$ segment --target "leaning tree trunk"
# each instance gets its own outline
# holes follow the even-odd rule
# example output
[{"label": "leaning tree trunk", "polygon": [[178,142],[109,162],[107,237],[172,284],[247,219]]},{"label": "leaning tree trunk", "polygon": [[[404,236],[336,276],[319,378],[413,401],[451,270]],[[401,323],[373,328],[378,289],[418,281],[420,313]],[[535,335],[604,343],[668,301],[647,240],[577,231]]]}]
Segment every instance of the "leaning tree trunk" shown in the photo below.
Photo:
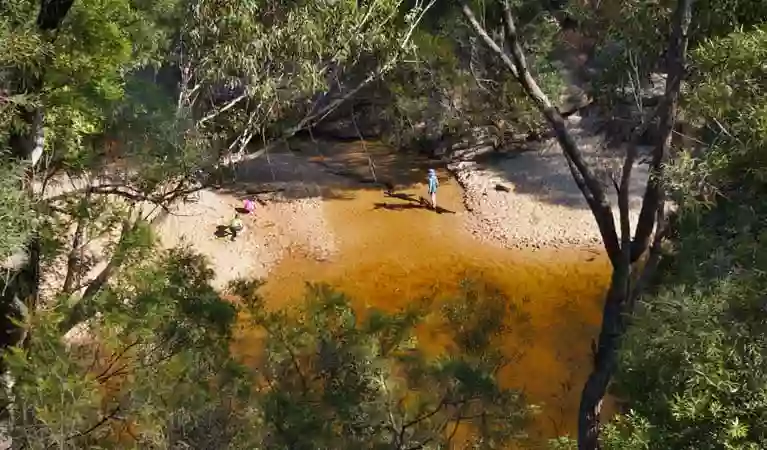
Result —
[{"label": "leaning tree trunk", "polygon": [[595,449],[599,446],[600,416],[606,392],[617,366],[617,352],[620,340],[624,330],[623,323],[623,305],[627,304],[629,296],[630,270],[625,264],[620,264],[614,269],[603,309],[602,325],[595,351],[593,357],[593,368],[582,390],[578,420],[578,441],[579,449]]},{"label": "leaning tree trunk", "polygon": [[464,16],[477,35],[499,58],[554,131],[576,184],[582,193],[598,225],[604,246],[613,267],[613,272],[603,311],[603,320],[598,343],[594,352],[594,367],[583,389],[579,411],[578,445],[580,450],[591,450],[599,448],[599,421],[603,400],[616,367],[620,340],[625,330],[625,318],[644,283],[649,271],[642,272],[638,283],[633,283],[635,264],[649,251],[648,266],[656,266],[661,238],[667,222],[664,218],[664,193],[660,179],[677,113],[678,99],[686,64],[687,34],[693,0],[678,0],[673,19],[668,51],[669,59],[669,74],[664,98],[658,109],[659,134],[650,166],[650,178],[644,194],[639,219],[632,239],[629,218],[628,194],[632,167],[636,160],[636,146],[641,130],[650,123],[650,117],[636,130],[629,143],[620,185],[615,184],[619,196],[620,224],[620,237],[617,232],[611,206],[605,194],[605,189],[585,160],[577,142],[569,130],[561,113],[540,88],[527,65],[513,15],[510,0],[499,0],[503,11],[501,19],[505,34],[503,43],[496,42],[477,18],[466,0],[459,0]]},{"label": "leaning tree trunk", "polygon": [[[656,264],[659,250],[660,220],[664,213],[664,192],[662,186],[661,171],[667,157],[678,112],[678,104],[682,80],[686,72],[688,39],[688,30],[690,26],[693,0],[678,0],[672,21],[672,27],[668,47],[668,73],[665,93],[658,115],[659,134],[650,166],[651,177],[647,185],[633,241],[624,241],[622,245],[623,253],[620,259],[611,258],[614,271],[603,311],[603,321],[594,358],[594,366],[582,390],[578,424],[578,450],[593,450],[599,448],[600,414],[604,398],[617,365],[617,356],[620,340],[624,333],[626,315],[631,313],[633,303],[643,285],[642,281],[654,267],[645,267],[639,282],[632,287],[633,267],[637,260],[650,246],[650,237],[654,227],[656,235],[651,250],[651,266]],[[627,209],[627,205],[621,205],[622,215]]]}]

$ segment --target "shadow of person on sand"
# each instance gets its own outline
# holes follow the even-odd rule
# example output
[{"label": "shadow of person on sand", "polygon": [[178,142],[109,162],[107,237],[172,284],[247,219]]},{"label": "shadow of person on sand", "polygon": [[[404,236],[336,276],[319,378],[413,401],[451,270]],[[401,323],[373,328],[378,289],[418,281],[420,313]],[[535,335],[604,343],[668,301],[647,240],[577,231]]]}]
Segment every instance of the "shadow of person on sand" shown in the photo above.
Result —
[{"label": "shadow of person on sand", "polygon": [[427,206],[418,204],[406,203],[392,203],[378,202],[374,204],[374,209],[385,209],[395,211],[407,210],[412,209],[431,209]]},{"label": "shadow of person on sand", "polygon": [[[374,203],[374,209],[385,209],[394,211],[398,211],[414,209],[427,209],[432,210],[434,209],[428,201],[422,197],[416,197],[410,194],[402,193],[394,193],[389,192],[385,193],[386,197],[394,198],[406,201],[408,203],[394,203],[380,202]],[[435,212],[439,214],[447,213],[452,214],[456,212],[437,206]]]},{"label": "shadow of person on sand", "polygon": [[406,201],[420,203],[420,200],[414,196],[410,194],[404,193],[394,193],[389,191],[389,192],[384,193],[385,197],[394,198]]},{"label": "shadow of person on sand", "polygon": [[226,237],[230,235],[230,227],[225,225],[217,225],[214,235],[217,238],[222,238]]}]

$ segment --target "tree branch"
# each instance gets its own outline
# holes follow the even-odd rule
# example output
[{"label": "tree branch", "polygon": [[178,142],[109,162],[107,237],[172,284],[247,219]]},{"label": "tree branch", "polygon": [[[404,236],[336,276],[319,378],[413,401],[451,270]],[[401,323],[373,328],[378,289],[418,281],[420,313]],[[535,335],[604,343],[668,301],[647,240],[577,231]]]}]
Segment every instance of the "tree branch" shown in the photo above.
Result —
[{"label": "tree branch", "polygon": [[119,413],[121,409],[121,405],[118,405],[96,423],[84,431],[73,434],[67,437],[66,440],[69,441],[75,439],[79,437],[83,437],[93,432],[105,424],[110,420],[116,418]]},{"label": "tree branch", "polygon": [[63,283],[62,292],[68,295],[74,292],[75,283],[80,274],[82,268],[79,266],[82,261],[82,253],[87,225],[87,221],[89,217],[90,197],[90,191],[86,191],[86,196],[82,199],[78,208],[78,216],[76,228],[72,241],[71,248],[67,260],[67,266],[64,284]]},{"label": "tree branch", "polygon": [[107,367],[98,375],[94,378],[103,384],[106,380],[112,376],[114,372],[110,373],[115,364],[122,359],[125,354],[140,343],[140,339],[136,339],[131,343],[126,346],[116,355],[114,355]]},{"label": "tree branch", "polygon": [[[507,41],[511,50],[511,56],[493,40],[479,22],[466,2],[461,0],[462,12],[474,30],[498,56],[510,72],[518,81],[527,95],[552,128],[563,151],[569,159],[568,163],[575,176],[576,170],[582,179],[582,183],[577,183],[588,203],[598,225],[605,248],[612,261],[620,255],[620,247],[611,206],[599,181],[588,166],[574,138],[567,128],[564,118],[540,88],[530,72],[529,72],[508,1],[503,2],[503,19]],[[588,202],[590,196],[593,200]]]},{"label": "tree branch", "polygon": [[[356,86],[328,104],[316,111],[311,111],[294,126],[289,128],[281,134],[279,138],[255,152],[244,156],[240,161],[246,161],[255,159],[260,157],[276,146],[295,135],[299,132],[320,122],[326,118],[344,103],[354,96],[371,83],[387,73],[395,67],[397,61],[401,54],[407,47],[415,30],[418,26],[427,12],[433,7],[437,0],[430,0],[420,11],[403,38],[399,46],[399,50],[384,63],[381,67],[376,70],[371,72]],[[250,138],[246,140],[249,142]]]},{"label": "tree branch", "polygon": [[220,108],[216,109],[200,119],[197,123],[197,126],[200,126],[213,119],[219,115],[237,105],[238,103],[247,98],[247,94],[245,93],[238,96]]},{"label": "tree branch", "polygon": [[81,194],[114,195],[136,203],[145,202],[159,206],[165,210],[169,210],[170,205],[176,201],[206,188],[207,184],[200,184],[192,186],[187,186],[184,180],[179,180],[172,189],[165,191],[160,191],[147,194],[127,184],[119,183],[105,183],[93,185],[89,185],[81,188],[74,188],[63,193],[50,197],[46,199],[49,203],[64,199],[76,194]]},{"label": "tree branch", "polygon": [[667,235],[670,229],[671,218],[666,216],[665,209],[665,202],[660,202],[656,216],[657,226],[648,258],[643,267],[642,272],[635,284],[632,290],[626,312],[630,315],[633,311],[637,300],[650,283],[656,272],[661,258],[661,248],[663,240]]},{"label": "tree branch", "polygon": [[[114,254],[106,266],[88,285],[80,300],[76,303],[66,319],[61,323],[60,330],[64,332],[68,331],[81,322],[89,315],[86,309],[90,305],[91,301],[101,290],[111,276],[122,263],[123,258],[119,258]],[[123,228],[120,239],[121,241],[133,230],[135,225],[132,227],[127,219],[123,223]]]},{"label": "tree branch", "polygon": [[[87,283],[87,287],[81,298],[74,306],[69,315],[60,325],[60,329],[63,333],[67,331],[91,316],[87,309],[98,293],[102,290],[114,273],[121,268],[126,259],[125,254],[121,254],[119,249],[112,256],[109,262],[106,266],[91,282]],[[123,222],[122,231],[120,238],[120,243],[124,242],[129,234],[136,231],[141,221],[140,219],[135,221],[131,224],[126,218]],[[151,220],[150,224],[153,224],[163,219],[165,215],[161,213],[156,216]]]},{"label": "tree branch", "polygon": [[[672,79],[668,82],[660,113],[660,134],[658,143],[654,149],[651,176],[646,189],[634,240],[629,248],[624,247],[619,265],[615,265],[610,286],[604,306],[602,321],[594,367],[583,387],[578,416],[578,449],[583,450],[595,450],[599,448],[600,418],[604,398],[617,366],[617,354],[621,338],[626,330],[627,316],[644,283],[653,271],[659,257],[663,233],[657,230],[650,258],[639,282],[631,290],[632,274],[632,262],[647,250],[647,242],[654,228],[658,228],[663,220],[662,209],[664,205],[663,192],[659,176],[670,142],[670,136],[675,120],[678,98],[686,58],[687,36],[693,0],[678,0],[674,14],[668,53],[674,59],[669,65]],[[624,166],[624,173],[628,172],[633,164],[630,154]],[[636,151],[633,143],[630,152]],[[624,244],[627,237],[623,235]]]},{"label": "tree branch", "polygon": [[650,166],[650,176],[645,192],[632,245],[632,261],[636,261],[648,248],[653,230],[656,224],[655,219],[657,209],[664,196],[662,174],[662,167],[666,160],[671,143],[671,138],[676,121],[682,80],[686,72],[688,39],[688,31],[692,16],[692,5],[695,0],[678,0],[673,19],[673,25],[667,54],[669,59],[667,79],[665,93],[660,106],[658,141],[654,148]]},{"label": "tree branch", "polygon": [[[628,147],[622,169],[620,182],[617,193],[620,222],[621,238],[621,248],[626,257],[630,258],[631,252],[631,234],[629,214],[629,199],[631,175],[638,153],[637,146],[632,144]],[[625,261],[630,265],[630,260]]]},{"label": "tree branch", "polygon": [[405,442],[405,434],[408,428],[412,427],[434,416],[442,410],[448,404],[447,399],[447,395],[444,395],[440,401],[434,409],[415,418],[402,425],[399,431],[397,438],[397,446],[401,447]]},{"label": "tree branch", "polygon": [[282,333],[275,330],[266,323],[266,319],[256,323],[265,329],[268,334],[277,337],[282,345],[284,346],[290,357],[291,361],[291,365],[298,375],[302,390],[302,396],[306,397],[309,391],[309,385],[305,376],[301,368],[296,354],[288,342],[287,338]]}]

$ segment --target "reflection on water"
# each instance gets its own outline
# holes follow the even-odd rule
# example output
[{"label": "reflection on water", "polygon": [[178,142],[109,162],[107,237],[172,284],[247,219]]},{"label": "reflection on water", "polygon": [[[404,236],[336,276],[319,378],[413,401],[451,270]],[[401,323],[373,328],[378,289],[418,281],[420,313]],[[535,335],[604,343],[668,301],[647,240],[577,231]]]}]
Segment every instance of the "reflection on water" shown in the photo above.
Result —
[{"label": "reflection on water", "polygon": [[[505,386],[523,389],[529,401],[542,405],[542,411],[528,432],[534,437],[547,438],[566,433],[574,435],[579,394],[590,364],[590,341],[598,332],[602,297],[609,275],[609,266],[605,258],[581,249],[533,252],[518,250],[504,250],[479,243],[462,229],[463,211],[459,189],[453,182],[445,181],[440,189],[440,204],[458,214],[439,214],[420,208],[375,208],[376,203],[395,200],[385,198],[381,191],[354,191],[349,199],[326,202],[327,217],[339,240],[340,253],[330,262],[317,262],[294,254],[285,259],[267,280],[264,293],[271,306],[278,307],[301,297],[305,282],[326,281],[348,294],[359,308],[374,307],[391,310],[426,297],[442,298],[459,291],[462,280],[469,278],[496,287],[528,317],[526,333],[510,333],[503,350],[509,355],[520,354],[518,362],[502,371],[502,382]],[[433,330],[424,329],[419,332],[419,344],[429,351],[436,353],[444,350],[444,343]],[[425,194],[423,185],[404,190],[417,197]]]}]

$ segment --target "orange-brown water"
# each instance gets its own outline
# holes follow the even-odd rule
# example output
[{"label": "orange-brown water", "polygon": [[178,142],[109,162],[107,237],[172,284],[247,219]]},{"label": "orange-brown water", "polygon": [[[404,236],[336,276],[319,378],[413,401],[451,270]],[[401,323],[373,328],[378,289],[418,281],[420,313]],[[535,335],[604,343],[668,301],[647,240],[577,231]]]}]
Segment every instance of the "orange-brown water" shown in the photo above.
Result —
[{"label": "orange-brown water", "polygon": [[[263,293],[272,306],[279,307],[300,299],[306,282],[327,282],[347,293],[360,309],[371,306],[389,310],[399,308],[420,298],[444,295],[457,292],[461,281],[468,277],[481,280],[497,287],[528,314],[531,340],[524,341],[512,336],[503,344],[506,352],[524,352],[520,360],[502,372],[501,381],[506,386],[524,390],[529,401],[542,406],[542,411],[528,431],[532,437],[548,438],[567,433],[574,436],[579,393],[590,365],[590,340],[597,335],[600,318],[602,297],[610,272],[606,258],[583,249],[540,251],[507,250],[480,243],[464,230],[460,187],[446,179],[440,189],[439,203],[457,214],[439,214],[420,208],[388,209],[374,206],[378,202],[397,203],[374,190],[348,192],[347,199],[327,201],[325,210],[331,226],[339,240],[339,252],[332,262],[319,262],[295,254],[283,260],[268,279]],[[421,332],[418,344],[437,352],[442,343]],[[417,195],[425,195],[423,186],[415,185],[404,191]]]}]

